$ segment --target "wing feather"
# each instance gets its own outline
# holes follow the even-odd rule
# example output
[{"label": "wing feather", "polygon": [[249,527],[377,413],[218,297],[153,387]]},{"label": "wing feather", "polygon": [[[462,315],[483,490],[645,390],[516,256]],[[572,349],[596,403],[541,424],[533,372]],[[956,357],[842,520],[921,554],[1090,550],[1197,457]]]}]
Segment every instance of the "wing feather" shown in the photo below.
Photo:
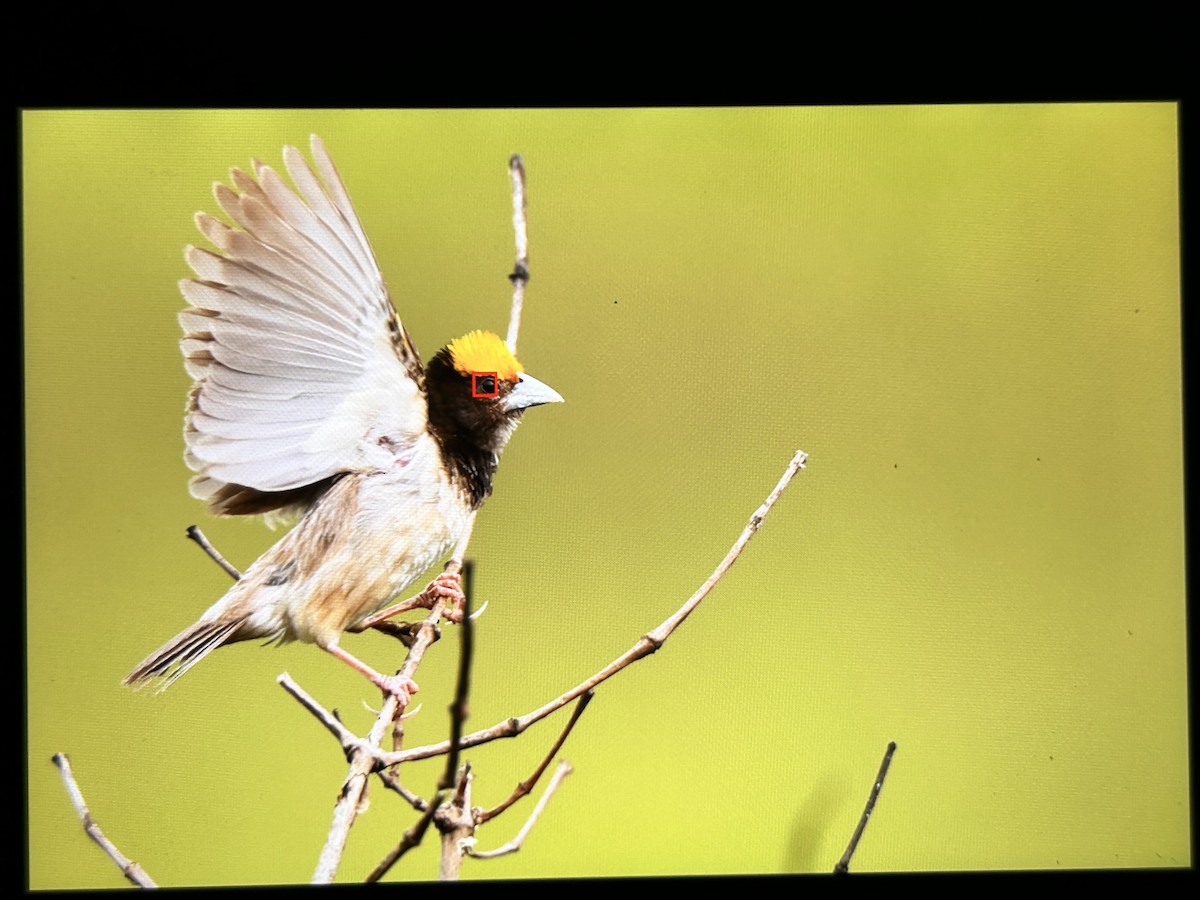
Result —
[{"label": "wing feather", "polygon": [[196,226],[218,252],[188,245],[184,256],[197,277],[180,281],[181,294],[190,305],[179,314],[185,368],[194,381],[185,418],[185,460],[196,473],[190,489],[219,513],[263,512],[290,505],[340,473],[376,470],[417,441],[427,424],[423,369],[409,336],[396,316],[378,265],[342,182],[320,139],[311,138],[315,171],[296,148],[284,147],[283,160],[295,190],[273,168],[255,160],[252,173],[232,168],[231,184],[214,184],[214,197],[232,225],[198,212]]},{"label": "wing feather", "polygon": [[[339,236],[344,229],[340,226],[346,219],[322,189],[320,183],[305,159],[295,148],[285,147],[283,156],[288,173],[302,194],[314,214],[334,236]],[[346,250],[354,259],[358,271],[366,281],[369,291],[377,290],[371,279],[379,276],[371,260],[365,238],[360,229],[354,235],[354,239],[345,243]],[[345,193],[336,171],[332,171],[331,176],[339,191]],[[322,145],[319,151],[323,156],[324,150]],[[318,152],[314,145],[314,153]],[[352,215],[353,221],[358,220]]]}]

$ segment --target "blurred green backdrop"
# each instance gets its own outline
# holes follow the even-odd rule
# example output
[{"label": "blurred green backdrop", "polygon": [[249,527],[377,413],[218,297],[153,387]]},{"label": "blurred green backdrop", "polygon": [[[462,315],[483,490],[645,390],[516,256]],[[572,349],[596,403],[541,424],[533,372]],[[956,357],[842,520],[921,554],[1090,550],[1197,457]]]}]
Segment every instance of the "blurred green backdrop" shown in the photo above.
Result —
[{"label": "blurred green backdrop", "polygon": [[[125,882],[82,832],[49,757],[68,751],[93,812],[108,835],[164,885],[305,882],[311,876],[346,765],[334,741],[274,683],[285,670],[362,733],[376,698],[360,677],[310,646],[222,648],[161,697],[120,687],[121,676],[224,592],[228,579],[183,536],[194,522],[241,568],[277,538],[255,521],[212,520],[187,493],[180,424],[186,388],[175,317],[195,210],[217,211],[210,185],[256,156],[281,170],[280,148],[321,134],[355,202],[401,314],[424,356],[470,328],[506,328],[512,255],[507,156],[520,151],[528,164],[532,273],[519,351],[527,370],[560,390],[567,404],[531,413],[513,441],[474,536],[478,597],[492,603],[480,622],[470,728],[529,711],[598,669],[673,611],[709,574],[799,447],[812,458],[727,578],[662,651],[605,685],[562,753],[576,767],[517,856],[466,865],[465,878],[830,871],[852,832],[888,739],[900,744],[888,783],[855,862],[856,871],[1190,865],[1182,480],[1177,110],[1173,104],[479,111],[30,111],[22,114],[25,290],[29,877],[32,888],[112,887]],[[477,804],[497,804],[543,755],[566,718],[556,717],[514,740],[472,750]],[[376,785],[339,873],[360,880],[416,818]],[[423,711],[409,724],[410,745],[443,738],[458,641],[452,628],[421,670]],[[399,665],[397,645],[376,634],[344,643],[383,670]],[[431,836],[391,877],[433,879],[438,843]],[[504,843],[523,822],[533,799],[480,831],[481,849]],[[405,781],[428,796],[437,765],[413,765]]]}]

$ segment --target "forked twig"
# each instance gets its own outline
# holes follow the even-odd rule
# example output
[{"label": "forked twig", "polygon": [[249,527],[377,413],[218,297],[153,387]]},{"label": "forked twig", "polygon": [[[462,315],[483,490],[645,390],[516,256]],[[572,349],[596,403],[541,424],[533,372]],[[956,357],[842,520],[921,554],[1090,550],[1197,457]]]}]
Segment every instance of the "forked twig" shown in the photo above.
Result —
[{"label": "forked twig", "polygon": [[454,794],[440,806],[435,816],[435,822],[441,833],[441,849],[438,878],[442,881],[458,880],[465,848],[474,840],[475,823],[471,801],[471,785],[473,778],[471,763],[467,762],[459,770]]},{"label": "forked twig", "polygon": [[892,741],[888,744],[878,773],[869,795],[866,805],[845,852],[833,870],[835,874],[848,874],[850,861],[863,834],[874,808],[882,787],[896,749],[896,742]]},{"label": "forked twig", "polygon": [[[708,594],[738,558],[748,542],[760,528],[767,515],[797,472],[805,467],[807,455],[804,451],[797,451],[777,484],[764,502],[755,512],[729,551],[710,576],[680,608],[654,630],[646,634],[630,649],[589,678],[557,698],[522,716],[509,718],[490,727],[464,736],[458,744],[464,749],[502,738],[513,737],[614,675],[629,665],[659,649],[677,628]],[[449,741],[379,755],[380,765],[390,765],[442,755],[449,751]]]},{"label": "forked twig", "polygon": [[81,820],[85,831],[92,840],[99,845],[120,869],[125,877],[136,886],[144,888],[157,888],[158,886],[145,872],[140,865],[124,856],[115,845],[103,833],[91,815],[76,781],[67,754],[59,752],[53,755],[52,760],[59,769],[65,786],[72,803]]},{"label": "forked twig", "polygon": [[[434,802],[428,806],[418,827],[405,832],[402,839],[368,875],[367,882],[375,882],[382,878],[403,855],[422,840],[429,820],[434,821],[443,833],[439,879],[456,880],[459,875],[463,855],[469,853],[477,826],[498,815],[531,790],[568,736],[594,694],[590,691],[582,696],[569,722],[549,753],[532,776],[518,786],[506,801],[487,814],[471,807],[470,799],[471,767],[469,763],[458,770],[458,746],[463,724],[468,715],[467,704],[473,655],[473,620],[471,614],[471,565],[469,561],[462,567],[464,600],[460,664],[454,700],[449,708],[451,716],[451,741],[446,764]],[[570,772],[569,764],[563,763],[539,804],[515,839],[498,850],[483,854],[484,858],[515,852],[520,846],[563,777]],[[397,780],[396,787],[403,796],[421,802],[399,786]],[[456,787],[452,796],[443,800],[452,784]],[[390,774],[386,768],[381,774]]]},{"label": "forked twig", "polygon": [[[350,767],[336,803],[330,828],[311,883],[331,883],[341,859],[350,830],[360,810],[369,775],[377,768],[378,747],[397,712],[396,697],[390,693],[385,696],[375,721],[365,741],[358,744],[350,755]],[[444,601],[437,599],[419,631],[399,673],[411,677],[423,658],[425,652],[437,638],[437,625],[444,609]]]},{"label": "forked twig", "polygon": [[[425,810],[428,819],[438,821],[440,828],[446,805],[444,800],[446,793],[453,785],[458,763],[458,739],[462,731],[462,725],[467,717],[471,667],[473,655],[473,620],[471,616],[471,580],[473,565],[469,560],[463,563],[461,587],[464,597],[459,671],[454,699],[449,708],[451,719],[451,750],[447,755],[447,764],[438,782],[436,798],[427,808],[424,801],[407,791],[389,769],[381,770],[380,776],[390,776],[390,786],[413,805]],[[427,823],[418,830],[412,829],[405,832],[397,846],[385,856],[367,878],[368,882],[378,881],[406,851],[420,842],[427,827]],[[463,773],[454,800],[461,800],[469,774]],[[443,869],[447,865],[443,859]]]},{"label": "forked twig", "polygon": [[567,761],[560,761],[549,783],[526,822],[514,838],[500,847],[490,851],[476,851],[469,845],[464,847],[466,854],[476,859],[489,859],[516,852],[520,849],[525,839],[564,778],[574,770]]},{"label": "forked twig", "polygon": [[581,696],[566,726],[539,766],[529,778],[519,783],[512,793],[502,803],[490,810],[477,812],[475,819],[477,826],[498,816],[520,799],[530,793],[554,757],[559,751],[582,714],[595,695],[590,689]]}]

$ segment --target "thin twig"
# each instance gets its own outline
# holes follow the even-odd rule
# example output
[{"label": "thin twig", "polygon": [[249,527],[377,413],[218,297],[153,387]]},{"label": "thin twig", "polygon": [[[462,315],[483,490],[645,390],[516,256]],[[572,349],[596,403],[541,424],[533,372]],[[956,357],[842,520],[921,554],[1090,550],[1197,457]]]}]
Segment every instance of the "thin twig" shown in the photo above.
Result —
[{"label": "thin twig", "polygon": [[[767,515],[797,472],[805,467],[807,455],[804,451],[797,451],[773,491],[750,518],[743,531],[716,569],[694,594],[673,614],[654,630],[645,635],[629,650],[589,678],[554,700],[523,716],[509,718],[490,727],[464,736],[459,746],[464,749],[502,738],[513,737],[614,675],[632,663],[656,651],[706,596],[737,559],[748,542],[760,528]],[[397,752],[380,754],[379,761],[384,766],[443,755],[449,751],[449,741],[426,745]]]},{"label": "thin twig", "polygon": [[190,525],[187,530],[187,537],[195,542],[225,571],[236,581],[241,579],[241,573],[220,554],[196,525]]},{"label": "thin twig", "polygon": [[375,883],[410,849],[419,845],[443,799],[443,793],[435,796],[422,817],[413,827],[405,832],[401,841],[377,866],[365,879],[366,883]]},{"label": "thin twig", "polygon": [[474,624],[471,618],[471,584],[473,568],[472,561],[466,560],[459,579],[464,598],[460,646],[460,663],[454,700],[449,708],[450,718],[450,749],[447,755],[446,767],[438,784],[439,789],[451,787],[458,768],[459,746],[465,721],[469,716],[470,679],[473,652],[473,636]]},{"label": "thin twig", "polygon": [[551,761],[556,756],[582,714],[595,695],[590,689],[581,696],[566,726],[537,769],[528,779],[519,783],[510,796],[497,806],[490,810],[477,812],[475,818],[476,824],[480,825],[501,814],[520,799],[530,793]]},{"label": "thin twig", "polygon": [[510,315],[510,321],[506,341],[509,350],[516,355],[518,335],[523,304],[524,289],[530,277],[528,265],[528,247],[526,209],[526,180],[522,156],[514,154],[510,159],[509,166],[512,188],[513,220],[516,254],[514,270],[509,277],[513,284],[513,296]]},{"label": "thin twig", "polygon": [[[365,742],[357,746],[350,759],[350,768],[335,806],[332,822],[311,883],[331,883],[341,859],[350,830],[357,817],[370,773],[378,768],[378,747],[397,711],[396,697],[390,693],[385,696],[378,714]],[[436,640],[437,626],[443,612],[444,602],[440,599],[435,601],[401,667],[399,674],[412,677],[428,648]]]},{"label": "thin twig", "polygon": [[399,795],[418,812],[426,812],[430,807],[430,803],[404,787],[397,776],[391,769],[383,769],[377,773],[380,779],[386,787]]},{"label": "thin twig", "polygon": [[866,805],[848,846],[842,857],[833,870],[835,874],[844,874],[848,873],[850,862],[872,813],[881,790],[897,745],[893,740],[888,744],[878,773],[869,795]]},{"label": "thin twig", "polygon": [[571,765],[565,761],[560,761],[550,782],[528,819],[515,837],[510,841],[498,848],[490,851],[475,851],[469,845],[464,848],[466,854],[478,859],[488,859],[516,852],[520,849],[522,844],[550,799],[557,789],[563,779],[573,771]]},{"label": "thin twig", "polygon": [[81,820],[84,830],[92,840],[98,844],[120,869],[125,877],[136,886],[144,888],[157,888],[158,886],[145,872],[140,865],[124,856],[115,845],[103,833],[91,815],[76,781],[67,754],[59,752],[53,755],[52,760],[59,769],[65,786],[72,803]]},{"label": "thin twig", "polygon": [[364,741],[345,727],[338,717],[327,710],[293,680],[288,673],[284,672],[277,677],[277,682],[315,717],[338,739],[349,760],[354,752],[360,752],[366,749]]}]

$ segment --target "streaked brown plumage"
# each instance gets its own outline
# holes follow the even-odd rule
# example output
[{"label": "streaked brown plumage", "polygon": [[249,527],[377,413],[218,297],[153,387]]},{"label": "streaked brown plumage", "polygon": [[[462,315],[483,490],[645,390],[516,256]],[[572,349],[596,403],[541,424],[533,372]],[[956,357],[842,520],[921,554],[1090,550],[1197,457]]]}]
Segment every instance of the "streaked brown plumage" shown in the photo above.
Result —
[{"label": "streaked brown plumage", "polygon": [[[527,374],[498,336],[474,331],[444,347],[424,366],[396,313],[345,189],[320,140],[312,136],[312,150],[320,180],[297,150],[285,147],[284,160],[297,194],[270,168],[254,161],[255,179],[235,168],[231,175],[239,193],[218,182],[214,195],[235,226],[199,213],[196,224],[221,254],[189,246],[184,253],[197,277],[179,285],[191,306],[180,314],[186,368],[194,380],[185,417],[186,461],[195,472],[190,491],[218,515],[266,515],[269,519],[300,515],[297,524],[247,569],[240,580],[194,624],[147,657],[124,680],[130,685],[162,677],[166,686],[219,645],[251,639],[312,641],[357,669],[405,704],[415,683],[380,674],[339,647],[340,635],[397,598],[416,578],[451,550],[490,491],[498,458],[526,408],[563,399]],[[457,593],[456,584],[439,577],[418,597],[417,605]]]}]

